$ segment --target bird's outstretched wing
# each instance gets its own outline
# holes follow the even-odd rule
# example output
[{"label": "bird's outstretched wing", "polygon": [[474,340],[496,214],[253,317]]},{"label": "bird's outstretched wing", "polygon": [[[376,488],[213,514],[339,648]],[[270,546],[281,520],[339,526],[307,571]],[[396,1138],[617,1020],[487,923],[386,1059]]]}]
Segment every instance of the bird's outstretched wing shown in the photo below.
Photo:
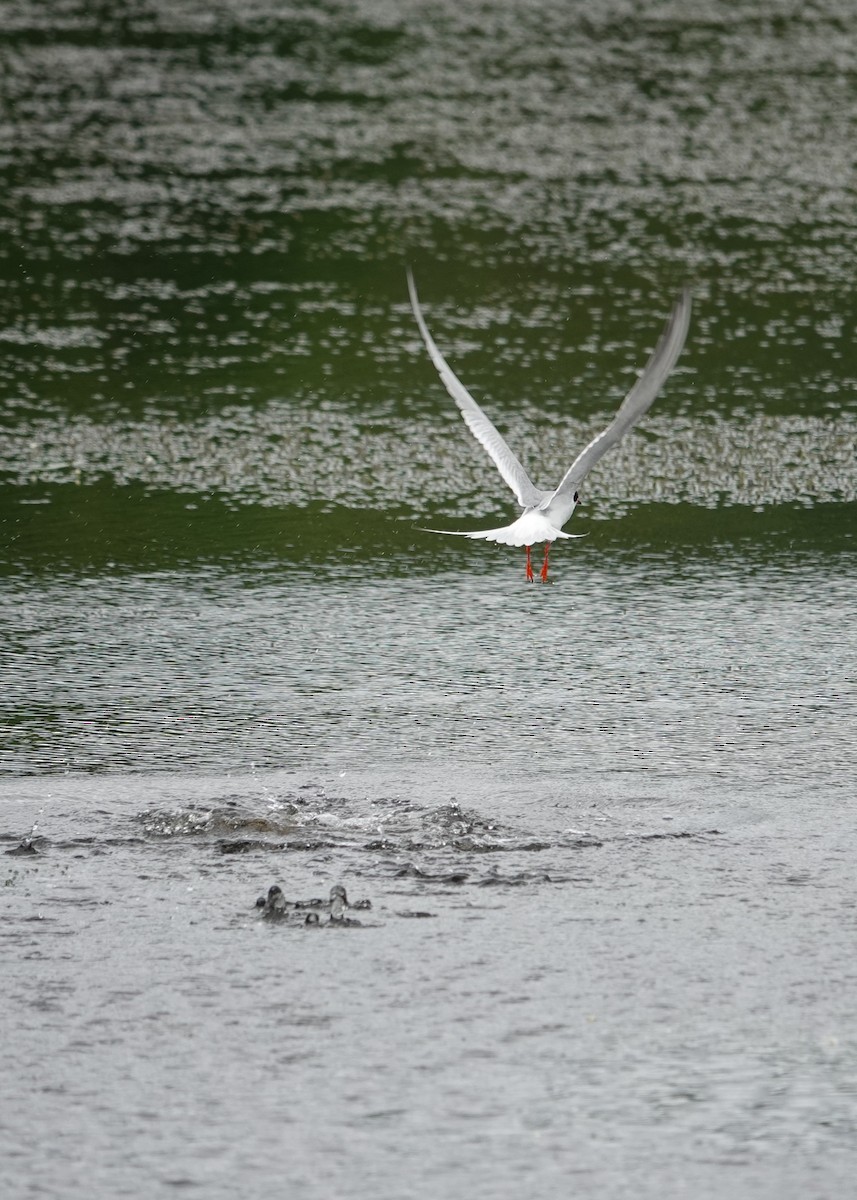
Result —
[{"label": "bird's outstretched wing", "polygon": [[685,342],[691,314],[691,295],[686,287],[680,295],[658,343],[643,371],[623,402],[612,422],[584,448],[569,468],[546,507],[548,513],[557,513],[557,524],[565,524],[559,518],[566,507],[573,509],[573,497],[576,490],[597,461],[645,414],[658,394],[677,361]]},{"label": "bird's outstretched wing", "polygon": [[410,300],[419,330],[430,358],[438,373],[445,388],[458,407],[469,429],[490,456],[504,480],[514,493],[520,505],[525,508],[542,503],[547,494],[535,486],[520,463],[496,428],[451,369],[436,345],[427,327],[421,311],[412,273],[408,269],[407,277]]}]

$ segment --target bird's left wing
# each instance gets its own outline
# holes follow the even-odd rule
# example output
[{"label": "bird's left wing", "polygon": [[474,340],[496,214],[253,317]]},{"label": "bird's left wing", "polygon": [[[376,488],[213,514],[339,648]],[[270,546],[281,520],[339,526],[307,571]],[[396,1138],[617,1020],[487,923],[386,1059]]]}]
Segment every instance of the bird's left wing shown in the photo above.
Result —
[{"label": "bird's left wing", "polygon": [[515,495],[522,507],[539,505],[544,499],[546,494],[534,485],[523,467],[496,428],[454,373],[436,345],[427,327],[421,311],[412,273],[408,269],[407,280],[411,304],[418,327],[430,358],[437,371],[444,386],[457,405],[469,429],[491,457],[502,477]]},{"label": "bird's left wing", "polygon": [[644,415],[655,399],[676,363],[686,340],[691,312],[691,295],[686,287],[680,295],[659,341],[646,366],[633,387],[626,397],[613,420],[606,429],[591,441],[577,457],[566,473],[548,505],[549,511],[563,507],[566,500],[573,507],[571,496],[597,461]]}]

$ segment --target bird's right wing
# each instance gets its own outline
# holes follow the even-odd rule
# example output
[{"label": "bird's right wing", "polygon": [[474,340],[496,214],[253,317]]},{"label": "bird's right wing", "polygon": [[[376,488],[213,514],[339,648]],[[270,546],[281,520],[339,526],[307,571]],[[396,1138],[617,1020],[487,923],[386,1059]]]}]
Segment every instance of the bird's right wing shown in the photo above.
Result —
[{"label": "bird's right wing", "polygon": [[496,428],[451,369],[436,345],[427,327],[421,311],[412,273],[408,269],[407,280],[411,304],[418,327],[430,358],[438,373],[445,388],[458,407],[469,429],[490,456],[505,482],[512,490],[521,506],[526,508],[540,504],[546,495],[533,484],[525,470]]}]

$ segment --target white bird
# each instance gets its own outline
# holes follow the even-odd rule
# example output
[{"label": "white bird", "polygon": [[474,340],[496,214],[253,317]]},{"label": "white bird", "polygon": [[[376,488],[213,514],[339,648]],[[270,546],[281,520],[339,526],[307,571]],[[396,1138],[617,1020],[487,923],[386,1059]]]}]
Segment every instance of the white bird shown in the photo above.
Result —
[{"label": "white bird", "polygon": [[487,452],[524,511],[516,521],[506,527],[477,531],[429,530],[514,546],[525,546],[527,552],[526,579],[533,580],[530,550],[532,545],[546,543],[540,578],[547,582],[549,547],[554,540],[582,536],[561,532],[579,502],[580,485],[595,463],[633,427],[650,407],[679,358],[687,335],[691,312],[691,296],[686,287],[679,296],[654,352],[610,424],[581,451],[554,491],[547,491],[535,486],[519,461],[496,428],[451,369],[429,332],[421,311],[412,273],[408,269],[407,278],[411,305],[425,346],[445,388],[458,407],[469,429]]}]

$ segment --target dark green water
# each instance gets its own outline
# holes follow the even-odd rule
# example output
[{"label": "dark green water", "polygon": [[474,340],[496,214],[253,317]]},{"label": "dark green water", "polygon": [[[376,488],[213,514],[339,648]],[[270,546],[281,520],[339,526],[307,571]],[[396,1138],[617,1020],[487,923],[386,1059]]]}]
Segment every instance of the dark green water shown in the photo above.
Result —
[{"label": "dark green water", "polygon": [[[448,2],[38,4],[0,3],[0,832],[8,849],[32,832],[38,855],[2,859],[8,1067],[0,1087],[0,1184],[16,1196],[268,1196],[273,1187],[309,1200],[577,1193],[607,1197],[850,1197],[856,1163],[853,931],[857,516],[857,158],[857,41],[851,4]],[[571,528],[587,538],[555,547],[550,587],[525,585],[522,552],[425,534],[423,527],[481,528],[513,517],[512,497],[464,427],[426,359],[407,301],[405,266],[412,265],[436,341],[539,481],[553,487],[583,443],[608,420],[645,361],[680,286],[691,285],[695,316],[680,364],[642,426],[595,468]],[[277,879],[289,895],[323,893],[341,878],[375,905],[363,928],[327,934],[260,924],[252,900]]]}]

